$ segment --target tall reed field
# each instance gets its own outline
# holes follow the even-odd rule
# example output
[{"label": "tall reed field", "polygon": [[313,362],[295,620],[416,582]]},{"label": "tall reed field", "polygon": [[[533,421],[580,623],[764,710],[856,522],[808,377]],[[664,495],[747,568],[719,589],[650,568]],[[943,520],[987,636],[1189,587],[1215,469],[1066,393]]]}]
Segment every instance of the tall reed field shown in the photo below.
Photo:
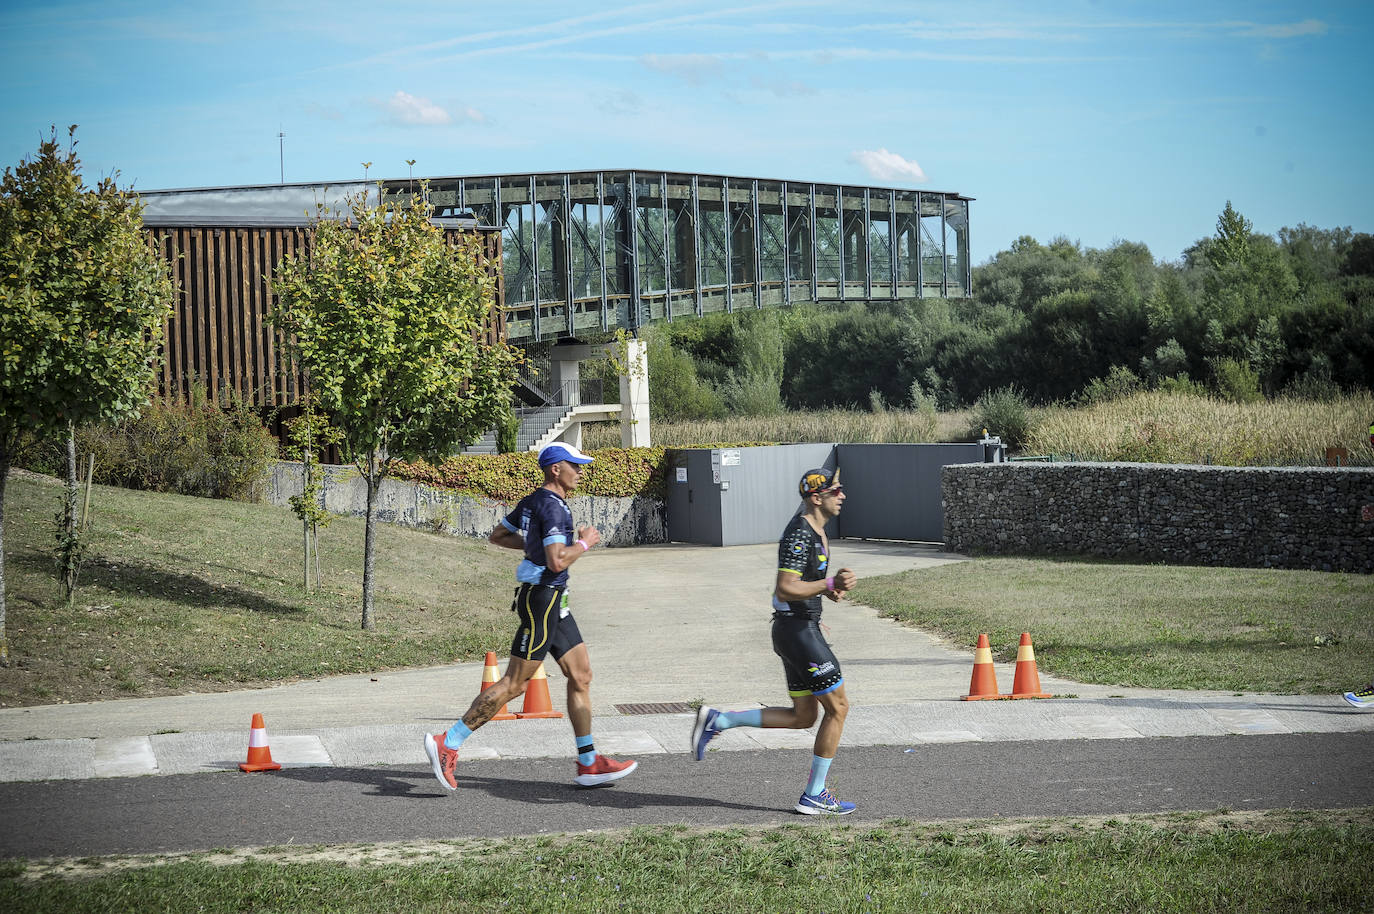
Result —
[{"label": "tall reed field", "polygon": [[[765,416],[732,416],[716,420],[652,421],[651,435],[654,446],[687,447],[724,443],[913,443],[939,441],[967,440],[969,420],[966,412],[937,413],[926,411],[891,409],[875,412],[853,409],[832,409],[823,411],[787,412]],[[583,444],[585,448],[620,447],[619,424],[612,422],[585,426]]]},{"label": "tall reed field", "polygon": [[[1364,391],[1327,401],[1282,398],[1248,403],[1235,403],[1187,393],[1150,390],[1086,406],[1026,407],[1026,443],[1015,456],[1051,455],[1063,459],[1247,466],[1324,466],[1327,447],[1345,447],[1350,466],[1374,466],[1374,449],[1368,444],[1368,428],[1374,420],[1374,394]],[[653,421],[651,438],[656,446],[687,447],[736,443],[907,443],[975,440],[981,433],[973,411],[938,412],[891,409],[875,412],[852,408],[805,412],[786,412],[769,416],[732,416],[717,420]],[[619,447],[619,423],[600,423],[584,427],[584,447]],[[1003,430],[988,428],[992,435],[1004,434]]]},{"label": "tall reed field", "polygon": [[1239,404],[1183,393],[1154,391],[1139,393],[1077,409],[1059,408],[1037,411],[1026,440],[1025,454],[1067,456],[1090,461],[1126,461],[1243,466],[1324,466],[1327,447],[1345,447],[1351,465],[1374,466],[1374,450],[1368,443],[1368,428],[1374,420],[1374,396],[1365,391],[1326,402],[1283,398]]}]

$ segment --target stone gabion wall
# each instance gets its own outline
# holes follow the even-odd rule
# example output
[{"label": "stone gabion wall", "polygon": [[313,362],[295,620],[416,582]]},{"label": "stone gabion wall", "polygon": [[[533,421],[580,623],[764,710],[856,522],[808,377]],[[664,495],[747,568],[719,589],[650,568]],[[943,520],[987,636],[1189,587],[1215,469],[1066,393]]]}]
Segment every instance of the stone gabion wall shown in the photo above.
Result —
[{"label": "stone gabion wall", "polygon": [[1250,468],[1122,463],[1046,463],[946,465],[941,471],[945,548],[968,554],[1099,556],[1185,564],[1374,572],[1374,468]]},{"label": "stone gabion wall", "polygon": [[[385,479],[378,493],[375,511],[379,521],[424,528],[451,535],[485,538],[512,507],[489,499],[479,498],[404,480]],[[615,547],[667,542],[666,507],[661,500],[647,497],[615,498],[576,495],[568,500],[576,525],[594,525],[601,534],[603,545]],[[366,514],[367,483],[352,466],[325,465],[322,485],[325,508],[333,513],[362,517]],[[289,506],[289,498],[303,491],[303,471],[300,463],[280,462],[273,466],[266,490],[266,501],[273,505]]]}]

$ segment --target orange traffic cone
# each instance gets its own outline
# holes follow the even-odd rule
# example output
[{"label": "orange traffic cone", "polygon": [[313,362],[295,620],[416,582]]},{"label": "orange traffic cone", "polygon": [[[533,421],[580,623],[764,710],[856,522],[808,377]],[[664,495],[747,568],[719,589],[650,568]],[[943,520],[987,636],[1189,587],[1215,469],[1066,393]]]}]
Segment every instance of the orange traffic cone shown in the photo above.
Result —
[{"label": "orange traffic cone", "polygon": [[1012,694],[1008,697],[1015,699],[1028,698],[1050,698],[1054,696],[1041,690],[1030,633],[1022,633],[1018,651]]},{"label": "orange traffic cone", "polygon": [[998,692],[989,641],[987,634],[979,634],[969,694],[963,696],[963,700],[984,700],[1001,698]]},{"label": "orange traffic cone", "polygon": [[542,662],[527,684],[522,711],[517,713],[517,717],[521,719],[546,718],[561,718],[565,715],[561,712],[553,710],[544,666]]},{"label": "orange traffic cone", "polygon": [[[488,651],[485,656],[483,679],[480,691],[484,692],[499,679],[496,652]],[[505,704],[490,720],[517,720],[516,715],[510,712]]]},{"label": "orange traffic cone", "polygon": [[272,760],[264,721],[262,714],[256,712],[251,720],[250,738],[246,761],[238,766],[242,771],[251,772],[279,770],[282,766]]}]

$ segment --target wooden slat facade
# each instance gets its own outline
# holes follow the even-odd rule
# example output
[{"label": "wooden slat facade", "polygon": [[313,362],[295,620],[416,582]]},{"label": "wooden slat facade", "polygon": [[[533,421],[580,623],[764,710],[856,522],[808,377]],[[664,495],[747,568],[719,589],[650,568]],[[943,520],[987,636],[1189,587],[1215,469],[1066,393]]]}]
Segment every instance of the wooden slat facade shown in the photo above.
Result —
[{"label": "wooden slat facade", "polygon": [[[166,323],[158,376],[160,395],[187,400],[196,388],[212,399],[231,391],[272,417],[273,429],[282,436],[282,421],[294,415],[304,382],[298,366],[288,356],[279,333],[268,322],[267,315],[276,302],[270,284],[285,258],[310,251],[313,233],[309,226],[157,226],[144,227],[152,247],[168,261],[178,293],[173,313]],[[497,279],[486,335],[490,342],[506,338],[499,230],[479,230],[489,272]],[[447,229],[446,235],[457,237],[463,230]]]}]

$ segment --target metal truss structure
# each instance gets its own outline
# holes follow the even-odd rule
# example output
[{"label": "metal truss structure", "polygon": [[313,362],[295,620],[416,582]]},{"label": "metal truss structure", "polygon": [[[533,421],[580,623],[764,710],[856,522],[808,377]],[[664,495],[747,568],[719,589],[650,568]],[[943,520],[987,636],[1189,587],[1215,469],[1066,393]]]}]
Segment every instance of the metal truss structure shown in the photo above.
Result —
[{"label": "metal truss structure", "polygon": [[932,297],[964,297],[970,295],[969,198],[955,193],[715,175],[627,170],[491,175],[195,189],[142,192],[147,225],[301,225],[311,217],[346,214],[348,196],[380,191],[387,199],[403,201],[424,187],[440,221],[501,229],[506,337],[512,342],[551,341],[713,312],[817,302],[879,301]]},{"label": "metal truss structure", "polygon": [[[489,175],[427,179],[428,197],[441,215],[473,214],[480,225],[501,227],[507,337],[513,342],[557,339],[715,312],[829,301],[869,301],[924,297],[965,297],[970,292],[969,197],[951,193],[712,175],[632,171]],[[412,181],[385,181],[382,191],[390,197],[402,197],[418,190]]]}]

